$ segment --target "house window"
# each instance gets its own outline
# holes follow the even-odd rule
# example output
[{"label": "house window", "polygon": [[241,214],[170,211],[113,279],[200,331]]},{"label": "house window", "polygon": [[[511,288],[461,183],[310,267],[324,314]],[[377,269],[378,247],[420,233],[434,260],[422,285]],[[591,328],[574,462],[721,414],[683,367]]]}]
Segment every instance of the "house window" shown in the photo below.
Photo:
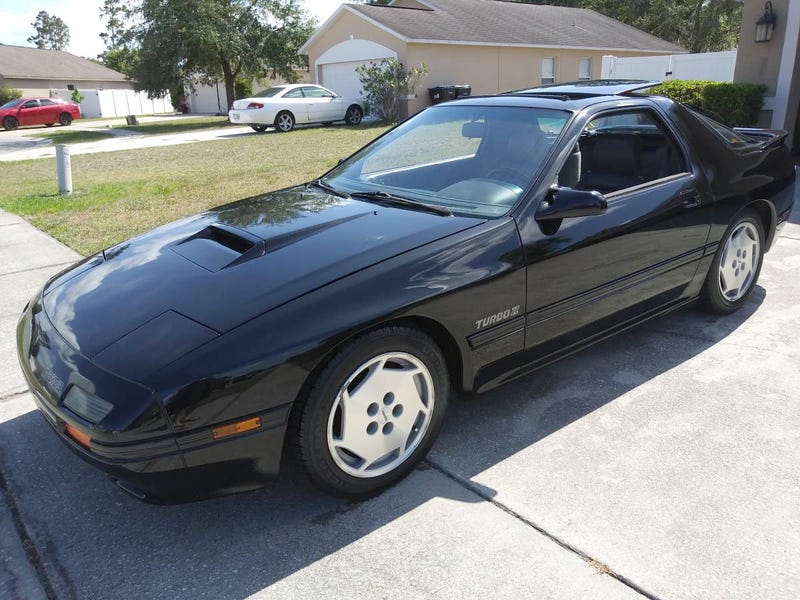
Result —
[{"label": "house window", "polygon": [[584,58],[579,60],[579,65],[578,80],[591,80],[591,58]]},{"label": "house window", "polygon": [[550,84],[555,82],[555,78],[556,58],[543,58],[542,61],[542,84]]}]

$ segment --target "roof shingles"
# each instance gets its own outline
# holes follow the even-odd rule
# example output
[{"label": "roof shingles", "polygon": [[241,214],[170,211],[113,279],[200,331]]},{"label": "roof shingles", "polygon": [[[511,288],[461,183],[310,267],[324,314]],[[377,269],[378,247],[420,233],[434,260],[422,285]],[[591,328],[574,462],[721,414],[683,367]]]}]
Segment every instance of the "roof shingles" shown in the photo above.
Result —
[{"label": "roof shingles", "polygon": [[61,80],[117,81],[126,81],[125,75],[94,62],[63,51],[49,50],[0,44],[0,76],[6,79],[38,79]]},{"label": "roof shingles", "polygon": [[435,10],[424,10],[374,5],[347,5],[352,9],[381,24],[411,41],[421,40],[456,43],[456,42],[587,48],[680,53],[687,52],[683,48],[592,10],[494,0],[426,0]]}]

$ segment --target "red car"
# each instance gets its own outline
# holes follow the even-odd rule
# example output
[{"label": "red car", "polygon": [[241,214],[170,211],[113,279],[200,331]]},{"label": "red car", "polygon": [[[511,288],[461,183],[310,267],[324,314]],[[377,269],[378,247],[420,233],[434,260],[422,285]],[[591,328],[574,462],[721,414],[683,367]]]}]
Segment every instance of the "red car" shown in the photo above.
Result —
[{"label": "red car", "polygon": [[35,125],[45,125],[49,127],[57,123],[63,126],[69,126],[73,120],[81,118],[80,108],[77,104],[57,98],[19,98],[0,106],[0,122],[5,130],[13,130],[20,126]]}]

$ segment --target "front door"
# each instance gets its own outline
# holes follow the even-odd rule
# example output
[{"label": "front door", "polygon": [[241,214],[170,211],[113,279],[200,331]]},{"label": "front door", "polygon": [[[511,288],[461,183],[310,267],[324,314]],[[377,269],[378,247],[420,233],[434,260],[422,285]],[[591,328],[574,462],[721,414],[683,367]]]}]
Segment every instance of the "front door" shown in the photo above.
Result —
[{"label": "front door", "polygon": [[570,145],[573,150],[556,172],[559,186],[602,192],[609,206],[604,214],[552,222],[536,221],[536,210],[521,219],[520,226],[527,264],[526,362],[543,362],[556,353],[637,317],[685,298],[704,251],[714,205],[710,190],[699,169],[692,162],[690,154],[654,108],[645,106],[594,115]]},{"label": "front door", "polygon": [[294,116],[296,123],[305,123],[309,122],[308,100],[304,96],[302,88],[298,87],[290,90],[283,95],[281,99],[281,109],[289,110]]},{"label": "front door", "polygon": [[37,124],[40,124],[39,113],[40,109],[38,100],[29,100],[23,103],[18,112],[18,121],[21,126]]},{"label": "front door", "polygon": [[308,102],[309,112],[309,120],[312,122],[318,122],[335,121],[344,118],[344,109],[341,108],[342,102],[334,93],[322,88],[314,86],[307,86],[302,88]]}]

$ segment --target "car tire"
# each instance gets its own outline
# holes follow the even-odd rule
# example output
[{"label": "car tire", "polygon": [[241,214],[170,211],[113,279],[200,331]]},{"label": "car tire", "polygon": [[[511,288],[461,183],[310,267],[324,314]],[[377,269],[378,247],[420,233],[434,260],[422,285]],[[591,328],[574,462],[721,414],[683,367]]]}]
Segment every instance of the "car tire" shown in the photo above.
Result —
[{"label": "car tire", "polygon": [[5,117],[3,121],[3,126],[5,130],[14,130],[18,128],[19,124],[18,120],[14,117]]},{"label": "car tire", "polygon": [[68,126],[72,124],[73,118],[70,114],[65,112],[66,113],[62,113],[59,117],[59,122],[61,126]]},{"label": "car tire", "polygon": [[256,125],[251,125],[251,127],[255,132],[259,132],[260,133],[265,131],[268,127],[267,125],[263,125],[260,124]]},{"label": "car tire", "polygon": [[295,125],[295,119],[291,112],[286,111],[282,111],[276,116],[274,124],[275,129],[280,132],[288,132],[293,130]]},{"label": "car tire", "polygon": [[[431,338],[418,330],[405,327],[388,327],[367,334],[349,343],[337,352],[314,381],[302,402],[296,437],[302,462],[311,480],[320,488],[335,495],[351,498],[365,498],[375,494],[403,478],[425,457],[439,432],[445,415],[450,388],[447,366],[441,351]],[[344,415],[349,412],[350,420]]]},{"label": "car tire", "polygon": [[763,223],[758,214],[751,210],[747,210],[738,215],[734,222],[729,226],[722,239],[705,281],[701,297],[706,308],[715,314],[730,314],[742,307],[748,300],[755,287],[762,267],[765,248],[765,239]]},{"label": "car tire", "polygon": [[347,125],[356,125],[360,124],[363,118],[363,111],[361,107],[355,104],[350,106],[347,110],[345,117],[345,121]]}]

